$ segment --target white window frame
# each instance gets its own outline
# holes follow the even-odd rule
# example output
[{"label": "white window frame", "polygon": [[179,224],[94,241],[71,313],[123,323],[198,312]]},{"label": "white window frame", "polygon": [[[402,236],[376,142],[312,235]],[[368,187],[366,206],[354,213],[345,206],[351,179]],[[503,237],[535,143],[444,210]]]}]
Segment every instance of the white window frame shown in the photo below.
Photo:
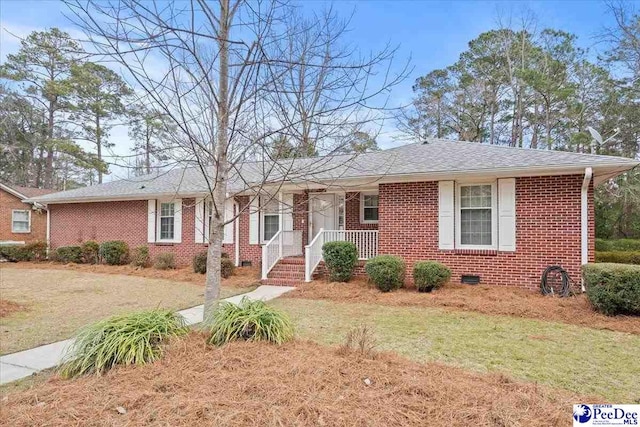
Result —
[{"label": "white window frame", "polygon": [[[31,232],[31,211],[27,209],[14,209],[16,210],[12,210],[11,221],[11,223],[12,233],[17,234],[27,234]],[[18,212],[22,213],[27,212],[27,216],[28,228],[27,230],[16,230],[14,226],[14,222],[16,222],[14,218],[14,214],[16,213]],[[22,222],[24,221],[20,221],[18,222]]]},{"label": "white window frame", "polygon": [[[261,209],[260,212],[260,228],[259,226],[260,234],[260,243],[264,244],[268,243],[270,239],[267,240],[264,238],[266,229],[265,224],[265,216],[278,216],[278,232],[282,226],[282,222],[280,216],[280,206],[278,198],[274,197],[273,198],[265,197],[261,197],[260,200]],[[266,204],[271,203],[278,205],[278,209],[274,214],[273,212],[267,213],[266,210]]]},{"label": "white window frame", "polygon": [[[364,203],[365,196],[378,196],[378,206],[375,208],[378,209],[378,219],[379,217],[379,192],[374,191],[370,191],[366,192],[360,192],[360,224],[378,224],[379,220],[364,220],[364,212],[365,208]],[[373,209],[373,207],[366,207],[369,209]]]},{"label": "white window frame", "polygon": [[[213,210],[213,202],[210,198],[206,198],[203,200],[204,210],[204,216],[203,220],[204,224],[204,237],[203,242],[209,242],[210,225],[210,221],[212,216]],[[223,244],[231,244],[235,243],[233,238],[227,240],[227,227],[234,227],[237,221],[235,220],[224,226],[223,233]],[[229,219],[226,214],[226,204],[230,201],[226,199],[225,204],[223,210],[223,217],[225,221],[228,221]],[[232,217],[235,215],[235,211],[233,207],[236,203],[232,203],[232,209],[231,213]],[[233,231],[231,234],[233,235]]]},{"label": "white window frame", "polygon": [[[498,246],[498,234],[497,189],[497,181],[484,181],[482,182],[456,182],[455,189],[455,198],[454,202],[455,206],[455,248],[458,249],[483,250],[497,250]],[[492,194],[491,195],[491,245],[477,245],[461,244],[461,187],[472,186],[481,186],[484,185],[490,185]]]},{"label": "white window frame", "polygon": [[[176,212],[178,208],[176,205],[177,204],[175,200],[157,200],[156,219],[156,242],[165,242],[170,243],[175,242],[176,238]],[[173,237],[169,239],[162,239],[161,234],[162,204],[173,204],[173,218],[174,222],[173,227]]]}]

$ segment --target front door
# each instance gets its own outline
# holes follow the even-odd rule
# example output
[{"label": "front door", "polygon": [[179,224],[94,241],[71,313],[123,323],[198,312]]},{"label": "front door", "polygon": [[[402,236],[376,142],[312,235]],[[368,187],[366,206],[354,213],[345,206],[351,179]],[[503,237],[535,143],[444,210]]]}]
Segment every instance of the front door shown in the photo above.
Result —
[{"label": "front door", "polygon": [[311,234],[308,241],[312,241],[320,230],[320,229],[329,230],[336,230],[336,211],[335,194],[310,194],[311,220]]}]

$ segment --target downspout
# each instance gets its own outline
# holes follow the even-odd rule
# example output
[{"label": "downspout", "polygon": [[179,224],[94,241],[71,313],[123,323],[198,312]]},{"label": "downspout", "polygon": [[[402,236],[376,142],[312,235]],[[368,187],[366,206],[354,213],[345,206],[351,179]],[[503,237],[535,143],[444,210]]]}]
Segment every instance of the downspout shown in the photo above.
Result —
[{"label": "downspout", "polygon": [[47,207],[46,211],[47,211],[46,233],[47,253],[48,255],[50,252],[50,208]]},{"label": "downspout", "polygon": [[[589,225],[588,216],[588,201],[589,187],[593,173],[592,168],[590,167],[586,167],[581,190],[581,264],[584,265],[588,263],[588,223]],[[584,293],[585,291],[584,279],[581,279],[581,288]]]},{"label": "downspout", "polygon": [[240,234],[239,217],[240,211],[238,202],[234,202],[234,205],[236,217],[234,221],[235,241],[235,263],[236,267],[240,267]]}]

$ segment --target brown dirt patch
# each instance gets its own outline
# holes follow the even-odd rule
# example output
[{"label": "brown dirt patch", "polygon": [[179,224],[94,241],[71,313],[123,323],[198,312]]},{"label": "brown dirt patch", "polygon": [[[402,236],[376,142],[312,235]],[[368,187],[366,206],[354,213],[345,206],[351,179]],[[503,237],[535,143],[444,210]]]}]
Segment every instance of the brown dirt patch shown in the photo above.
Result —
[{"label": "brown dirt patch", "polygon": [[[203,285],[205,284],[205,275],[194,273],[190,267],[186,267],[169,270],[159,270],[151,267],[147,268],[134,267],[130,265],[114,266],[100,264],[96,265],[80,264],[62,264],[51,262],[21,262],[11,264],[11,268],[42,269],[51,269],[68,270],[94,273],[127,275],[150,278],[193,283]],[[260,273],[258,268],[252,267],[240,267],[235,269],[234,275],[227,279],[223,279],[223,286],[242,287],[250,287],[256,284],[260,278]]]},{"label": "brown dirt patch", "polygon": [[0,318],[6,317],[16,312],[25,310],[25,307],[15,302],[8,300],[4,299],[0,299]]},{"label": "brown dirt patch", "polygon": [[[545,426],[570,425],[572,403],[581,401],[598,402],[602,399],[572,395],[566,392],[529,383],[516,382],[502,375],[479,374],[439,364],[418,364],[390,354],[381,354],[374,359],[364,359],[351,354],[341,355],[336,349],[307,342],[293,342],[279,347],[262,343],[236,343],[220,348],[206,348],[202,336],[193,334],[185,340],[174,343],[163,360],[145,367],[120,368],[102,377],[91,376],[72,381],[55,378],[25,391],[10,393],[5,399],[0,416],[0,424],[19,426],[45,425],[54,426],[79,425],[164,425],[181,426],[204,425],[237,426],[309,425],[316,426],[421,426]],[[126,414],[119,413],[117,407],[125,408]]]},{"label": "brown dirt patch", "polygon": [[384,294],[363,280],[355,280],[348,283],[329,283],[319,280],[301,285],[295,290],[286,294],[284,298],[295,298],[329,300],[339,302],[368,303],[396,306],[415,306],[438,307],[452,310],[471,311],[494,315],[500,315],[560,322],[599,329],[612,330],[640,334],[640,318],[631,316],[621,316],[609,317],[594,311],[584,294],[566,298],[546,297],[536,292],[522,289],[493,286],[470,286],[451,284],[431,293],[419,293],[414,288],[404,289]]}]

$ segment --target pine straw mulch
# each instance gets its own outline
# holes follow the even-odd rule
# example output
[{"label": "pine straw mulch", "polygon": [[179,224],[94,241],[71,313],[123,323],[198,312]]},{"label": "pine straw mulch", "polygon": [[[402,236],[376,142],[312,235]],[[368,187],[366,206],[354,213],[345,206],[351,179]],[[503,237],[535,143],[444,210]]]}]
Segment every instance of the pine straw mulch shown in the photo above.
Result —
[{"label": "pine straw mulch", "polygon": [[24,306],[12,301],[4,299],[0,299],[0,318],[8,317],[10,315],[16,312],[27,310]]},{"label": "pine straw mulch", "polygon": [[268,426],[298,425],[329,426],[418,426],[544,426],[569,425],[573,403],[603,401],[593,397],[586,398],[535,384],[516,382],[502,375],[473,373],[461,369],[433,363],[424,365],[390,354],[377,354],[373,359],[308,342],[298,341],[279,346],[263,343],[238,342],[219,348],[205,348],[203,335],[192,333],[189,337],[172,345],[163,360],[144,367],[118,368],[102,377],[91,376],[70,381],[54,377],[47,382],[24,391],[12,393],[3,399],[0,424],[18,426],[48,425],[53,426],[171,425]]},{"label": "pine straw mulch", "polygon": [[640,334],[640,317],[622,316],[609,317],[594,311],[585,294],[579,294],[568,298],[546,297],[535,291],[499,286],[474,286],[455,284],[448,284],[433,293],[418,293],[415,288],[408,288],[386,293],[381,292],[364,280],[358,279],[347,283],[331,283],[321,280],[305,283],[282,297],[287,298],[295,298],[329,300],[337,302],[377,304],[396,306],[413,306],[438,307],[452,310],[471,311],[492,315],[502,315],[558,322],[600,329]]},{"label": "pine straw mulch", "polygon": [[[183,282],[195,283],[204,286],[205,282],[205,275],[193,272],[192,267],[185,267],[167,270],[160,270],[152,267],[144,268],[136,267],[129,265],[117,266],[113,266],[101,264],[94,265],[86,264],[62,264],[51,262],[20,262],[11,264],[11,268],[40,269],[55,269],[104,274],[110,274],[127,275]],[[260,278],[260,273],[258,268],[252,267],[239,267],[235,269],[234,275],[229,278],[222,280],[222,286],[239,287],[251,287],[258,283]]]}]

